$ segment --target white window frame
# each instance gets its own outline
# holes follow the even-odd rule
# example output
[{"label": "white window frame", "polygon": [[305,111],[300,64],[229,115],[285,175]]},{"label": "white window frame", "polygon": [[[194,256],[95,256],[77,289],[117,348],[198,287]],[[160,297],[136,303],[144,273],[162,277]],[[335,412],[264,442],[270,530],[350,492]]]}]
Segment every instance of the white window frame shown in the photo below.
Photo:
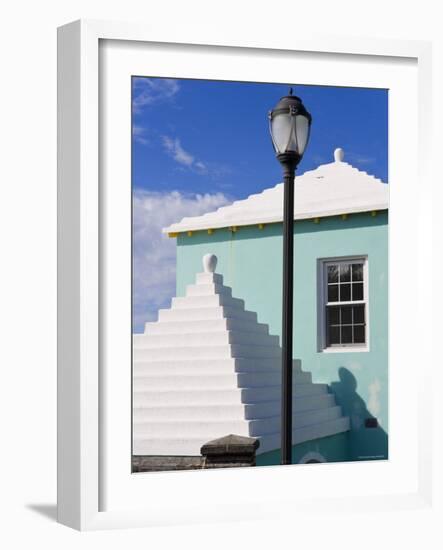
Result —
[{"label": "white window frame", "polygon": [[[355,255],[357,256],[336,257],[326,258],[318,260],[318,316],[318,333],[319,347],[318,351],[328,353],[369,352],[370,326],[369,296],[368,273],[368,255]],[[350,305],[365,304],[365,344],[347,344],[328,346],[326,321],[327,295],[327,267],[330,265],[353,263],[356,262],[363,262],[363,300],[359,301],[336,302],[334,305]]]}]

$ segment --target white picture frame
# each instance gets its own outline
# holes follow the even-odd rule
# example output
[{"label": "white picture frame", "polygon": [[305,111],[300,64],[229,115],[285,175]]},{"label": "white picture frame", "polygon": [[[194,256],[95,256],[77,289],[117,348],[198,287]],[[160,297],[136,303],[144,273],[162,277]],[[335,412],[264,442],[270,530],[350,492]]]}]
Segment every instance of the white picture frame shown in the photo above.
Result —
[{"label": "white picture frame", "polygon": [[[129,206],[122,205],[120,194],[107,195],[100,169],[103,160],[99,118],[106,106],[102,105],[101,88],[108,83],[101,71],[106,65],[109,75],[132,74],[128,56],[146,63],[146,48],[152,48],[146,71],[154,70],[156,76],[174,76],[168,68],[168,55],[161,57],[162,48],[188,60],[187,76],[215,78],[230,59],[232,79],[235,79],[236,61],[248,54],[256,62],[244,67],[245,81],[251,79],[254,65],[257,67],[257,56],[274,59],[277,79],[285,70],[284,61],[297,54],[315,67],[315,62],[343,64],[333,74],[322,74],[328,84],[338,85],[349,64],[363,63],[366,75],[359,85],[371,85],[371,72],[380,72],[377,63],[386,63],[384,79],[395,67],[399,67],[393,87],[401,85],[403,77],[418,86],[404,89],[404,94],[395,93],[390,145],[393,181],[403,181],[391,187],[392,215],[390,219],[391,251],[400,270],[405,252],[416,266],[410,273],[415,289],[410,303],[414,314],[413,327],[406,327],[394,297],[402,290],[398,284],[390,303],[391,338],[398,342],[413,329],[426,341],[425,329],[417,319],[432,315],[432,286],[418,288],[432,265],[432,245],[418,246],[431,233],[430,204],[432,204],[433,182],[429,175],[431,46],[425,42],[308,36],[298,33],[279,42],[271,37],[256,42],[203,43],[197,36],[190,41],[185,29],[168,36],[141,25],[116,22],[78,21],[58,29],[58,521],[80,530],[281,517],[333,508],[344,513],[358,505],[367,511],[431,506],[431,403],[426,392],[433,362],[431,345],[422,351],[419,379],[412,382],[406,375],[402,389],[409,393],[408,422],[411,441],[404,442],[399,431],[406,400],[390,394],[393,454],[388,463],[327,464],[312,469],[300,467],[251,468],[241,470],[130,475],[130,425],[127,422],[130,400],[127,372],[121,380],[111,365],[109,373],[104,364],[110,338],[103,338],[104,307],[121,313],[123,327],[130,303],[123,296],[121,303],[110,304],[109,289],[127,278],[127,272],[116,269],[116,279],[102,282],[112,264],[127,253],[129,242],[121,236],[112,257],[105,251],[111,219],[117,232]],[[405,139],[396,121],[399,121],[402,101],[408,102],[417,129],[417,146],[408,158],[408,167],[401,164],[395,142]],[[417,345],[405,350],[395,346],[390,365],[402,364],[406,373],[413,373]],[[112,134],[118,141],[112,142],[108,154],[126,138],[127,143],[121,153],[122,167],[130,149],[129,131],[126,137],[119,131]],[[347,73],[348,85],[358,85],[356,75]],[[167,75],[151,68],[160,62]],[[193,55],[205,57],[203,65],[191,58]],[[124,166],[115,175],[128,178]],[[292,484],[299,489],[289,494],[285,489]],[[221,54],[220,64],[207,64]],[[365,486],[359,487],[358,480],[368,479]],[[233,483],[237,489],[235,501],[232,498]],[[116,129],[126,127],[123,117]],[[118,94],[106,100],[120,101]],[[392,370],[394,380],[400,371]]]}]

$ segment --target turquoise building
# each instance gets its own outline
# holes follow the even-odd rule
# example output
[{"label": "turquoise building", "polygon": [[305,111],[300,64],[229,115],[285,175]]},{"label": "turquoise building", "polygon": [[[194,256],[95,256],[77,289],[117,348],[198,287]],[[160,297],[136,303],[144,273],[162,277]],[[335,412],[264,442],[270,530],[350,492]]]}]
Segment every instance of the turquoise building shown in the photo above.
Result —
[{"label": "turquoise building", "polygon": [[[344,152],[336,148],[333,162],[323,165],[296,178],[295,188],[294,233],[294,358],[301,361],[302,369],[311,373],[314,383],[326,384],[349,421],[349,431],[302,443],[293,448],[293,462],[304,462],[388,459],[388,184],[344,162]],[[205,254],[215,254],[218,259],[217,271],[223,275],[225,284],[232,288],[232,295],[245,301],[246,308],[257,313],[259,323],[268,323],[270,334],[281,336],[282,273],[282,221],[283,185],[279,185],[199,217],[186,218],[164,230],[177,240],[177,296],[184,296],[188,285],[192,284]],[[257,464],[278,464],[278,449],[258,456]]]}]

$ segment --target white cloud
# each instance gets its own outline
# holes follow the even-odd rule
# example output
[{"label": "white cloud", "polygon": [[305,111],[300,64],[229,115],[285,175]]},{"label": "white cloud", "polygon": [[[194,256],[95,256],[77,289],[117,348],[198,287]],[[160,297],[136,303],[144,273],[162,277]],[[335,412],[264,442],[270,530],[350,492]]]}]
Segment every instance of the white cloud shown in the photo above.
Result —
[{"label": "white cloud", "polygon": [[134,125],[133,125],[132,129],[132,133],[134,141],[138,142],[144,145],[148,145],[149,141],[146,137],[146,129],[140,126]]},{"label": "white cloud", "polygon": [[184,217],[199,215],[213,210],[232,201],[222,193],[199,195],[184,194],[177,191],[165,193],[135,190],[133,197],[133,315],[134,331],[139,332],[143,330],[144,322],[156,320],[158,309],[170,306],[170,300],[175,295],[176,273],[176,240],[162,234],[162,228],[180,220]]},{"label": "white cloud", "polygon": [[206,164],[199,160],[196,160],[194,156],[187,151],[182,147],[181,142],[178,138],[172,138],[166,135],[162,136],[163,145],[167,153],[178,163],[186,167],[203,174],[207,172]]},{"label": "white cloud", "polygon": [[179,139],[177,138],[173,139],[168,136],[162,136],[163,144],[166,151],[171,155],[174,160],[180,164],[190,167],[194,164],[194,157],[189,153],[184,150]]},{"label": "white cloud", "polygon": [[207,167],[206,166],[203,162],[199,161],[195,162],[195,168],[203,172],[205,172],[207,171]]},{"label": "white cloud", "polygon": [[362,154],[358,153],[349,152],[345,152],[346,158],[352,163],[367,165],[375,163],[376,159],[375,157]]},{"label": "white cloud", "polygon": [[157,78],[135,77],[133,81],[133,91],[132,108],[134,113],[140,113],[145,106],[170,100],[177,94],[180,89],[178,81],[173,79]]}]

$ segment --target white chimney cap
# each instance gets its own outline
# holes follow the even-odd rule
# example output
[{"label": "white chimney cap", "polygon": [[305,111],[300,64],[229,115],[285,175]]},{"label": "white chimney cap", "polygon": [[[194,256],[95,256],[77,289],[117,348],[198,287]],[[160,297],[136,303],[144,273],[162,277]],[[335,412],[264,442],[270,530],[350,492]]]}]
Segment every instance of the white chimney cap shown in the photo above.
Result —
[{"label": "white chimney cap", "polygon": [[335,162],[342,162],[344,158],[344,150],[341,148],[336,148],[334,151],[334,158]]}]

